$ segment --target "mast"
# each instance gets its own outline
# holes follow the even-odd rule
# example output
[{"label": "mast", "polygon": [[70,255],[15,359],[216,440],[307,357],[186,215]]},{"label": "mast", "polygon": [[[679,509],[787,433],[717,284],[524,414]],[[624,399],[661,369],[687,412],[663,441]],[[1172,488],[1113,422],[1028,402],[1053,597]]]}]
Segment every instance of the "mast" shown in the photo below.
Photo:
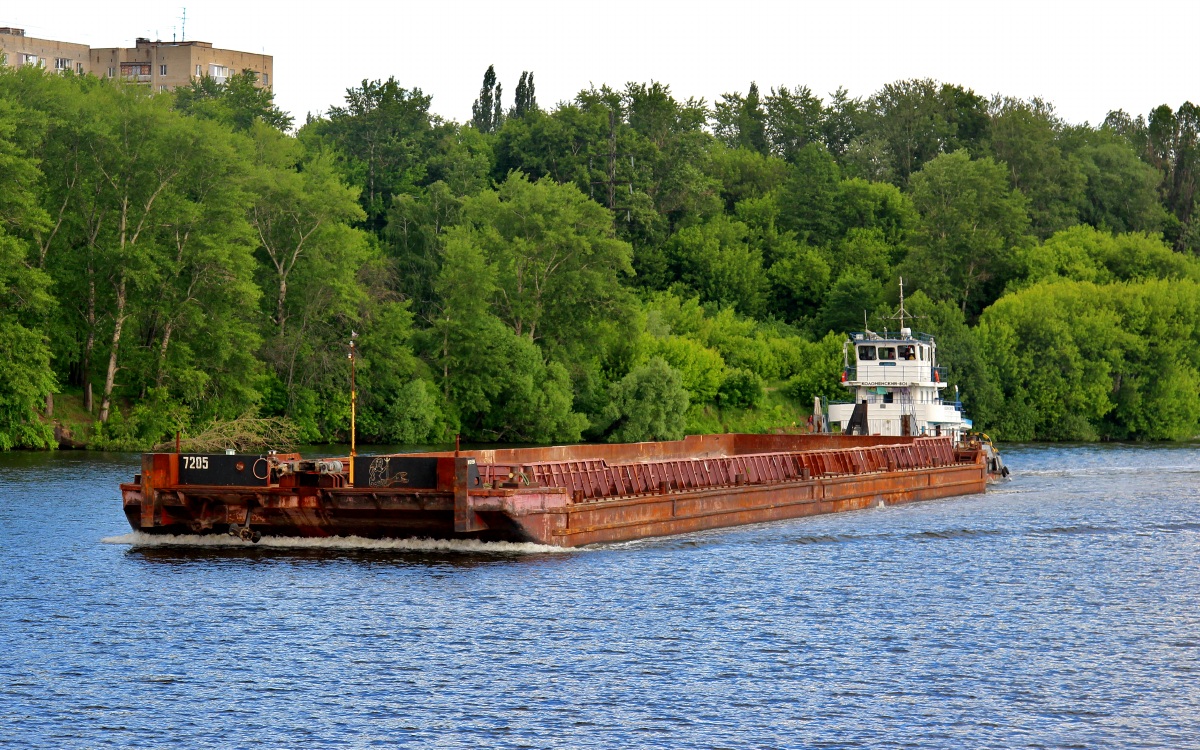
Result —
[{"label": "mast", "polygon": [[349,357],[351,366],[350,389],[350,452],[348,485],[354,487],[354,466],[356,455],[356,360],[357,362],[355,340],[359,335],[352,330],[349,348]]}]

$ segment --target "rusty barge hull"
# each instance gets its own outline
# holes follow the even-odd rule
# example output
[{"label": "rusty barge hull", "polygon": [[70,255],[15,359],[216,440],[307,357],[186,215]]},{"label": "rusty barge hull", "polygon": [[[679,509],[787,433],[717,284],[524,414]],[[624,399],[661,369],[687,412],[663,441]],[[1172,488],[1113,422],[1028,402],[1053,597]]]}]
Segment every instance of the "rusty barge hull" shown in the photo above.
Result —
[{"label": "rusty barge hull", "polygon": [[349,458],[305,462],[297,456],[146,454],[137,481],[121,486],[125,514],[133,530],[154,534],[221,534],[235,532],[298,537],[434,538],[529,542],[565,547],[632,540],[983,492],[989,479],[982,450],[954,445],[948,438],[897,437],[710,435],[672,442],[571,446],[358,457],[353,459],[357,481],[350,485]]}]

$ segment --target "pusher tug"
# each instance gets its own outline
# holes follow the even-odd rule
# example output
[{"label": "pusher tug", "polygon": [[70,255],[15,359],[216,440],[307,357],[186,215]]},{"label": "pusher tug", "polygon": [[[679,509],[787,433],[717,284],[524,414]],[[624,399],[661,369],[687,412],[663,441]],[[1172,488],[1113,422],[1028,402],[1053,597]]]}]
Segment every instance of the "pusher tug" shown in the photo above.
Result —
[{"label": "pusher tug", "polygon": [[864,434],[888,436],[949,436],[957,444],[971,437],[982,444],[990,474],[995,478],[1007,477],[1009,472],[987,435],[972,436],[972,421],[965,416],[957,394],[954,402],[946,403],[941,392],[947,387],[944,369],[937,365],[937,344],[932,336],[914,332],[905,323],[911,316],[904,308],[904,286],[901,278],[899,310],[891,319],[899,321],[899,332],[879,334],[865,327],[844,343],[842,384],[851,391],[852,401],[829,404],[828,411],[830,423],[839,425],[842,434]]}]

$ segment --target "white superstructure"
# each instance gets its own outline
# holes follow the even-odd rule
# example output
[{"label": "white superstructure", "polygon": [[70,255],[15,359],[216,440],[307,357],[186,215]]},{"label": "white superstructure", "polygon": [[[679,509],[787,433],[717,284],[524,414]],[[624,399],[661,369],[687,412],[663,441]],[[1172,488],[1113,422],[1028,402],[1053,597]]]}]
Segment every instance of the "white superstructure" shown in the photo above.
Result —
[{"label": "white superstructure", "polygon": [[880,334],[869,330],[855,334],[844,345],[843,385],[850,390],[851,402],[829,404],[829,425],[838,424],[842,432],[859,425],[850,425],[856,405],[865,405],[866,417],[863,433],[871,435],[899,436],[906,435],[948,435],[960,440],[972,429],[972,422],[964,416],[959,403],[943,401],[942,392],[947,386],[943,371],[937,365],[937,344],[931,336],[913,333],[910,328],[904,327],[903,286],[901,286],[901,304],[898,316],[901,325],[900,332]]}]

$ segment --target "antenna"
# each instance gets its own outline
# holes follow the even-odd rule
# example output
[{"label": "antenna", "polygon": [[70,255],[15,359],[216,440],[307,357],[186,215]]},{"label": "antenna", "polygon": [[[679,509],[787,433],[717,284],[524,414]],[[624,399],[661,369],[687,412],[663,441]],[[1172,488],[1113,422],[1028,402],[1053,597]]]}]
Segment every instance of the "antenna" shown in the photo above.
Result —
[{"label": "antenna", "polygon": [[906,328],[905,319],[913,320],[926,316],[917,316],[907,313],[904,306],[904,288],[903,277],[899,278],[899,310],[893,315],[884,319],[889,320],[898,320],[902,330]]},{"label": "antenna", "polygon": [[186,41],[186,7],[183,7],[182,11],[181,24],[181,41]]}]

